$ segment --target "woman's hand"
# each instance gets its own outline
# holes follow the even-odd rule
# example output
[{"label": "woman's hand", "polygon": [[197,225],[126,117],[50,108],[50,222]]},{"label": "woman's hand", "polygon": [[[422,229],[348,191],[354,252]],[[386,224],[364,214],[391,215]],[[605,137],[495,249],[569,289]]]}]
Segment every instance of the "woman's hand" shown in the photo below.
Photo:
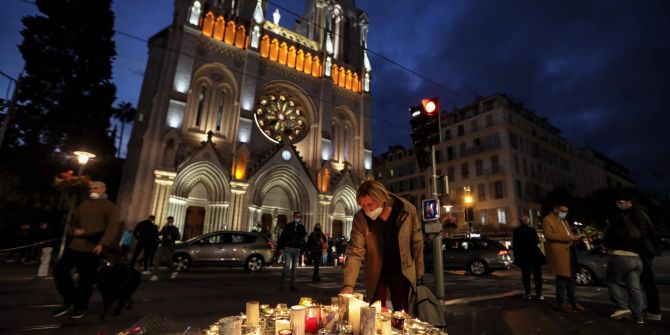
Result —
[{"label": "woman's hand", "polygon": [[352,294],[354,292],[353,287],[349,286],[344,286],[340,292],[340,294]]}]

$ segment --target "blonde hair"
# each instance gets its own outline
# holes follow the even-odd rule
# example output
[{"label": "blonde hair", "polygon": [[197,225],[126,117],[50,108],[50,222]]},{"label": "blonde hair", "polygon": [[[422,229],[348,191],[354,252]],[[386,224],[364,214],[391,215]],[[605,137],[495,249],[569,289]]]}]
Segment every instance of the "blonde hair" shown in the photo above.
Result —
[{"label": "blonde hair", "polygon": [[389,193],[384,186],[384,185],[377,181],[373,180],[367,180],[358,187],[356,198],[360,203],[360,199],[365,196],[369,196],[383,206],[390,206],[393,202],[393,200]]},{"label": "blonde hair", "polygon": [[89,187],[94,186],[96,186],[102,188],[104,190],[106,190],[106,184],[104,182],[100,181],[92,181],[91,183],[90,181]]}]

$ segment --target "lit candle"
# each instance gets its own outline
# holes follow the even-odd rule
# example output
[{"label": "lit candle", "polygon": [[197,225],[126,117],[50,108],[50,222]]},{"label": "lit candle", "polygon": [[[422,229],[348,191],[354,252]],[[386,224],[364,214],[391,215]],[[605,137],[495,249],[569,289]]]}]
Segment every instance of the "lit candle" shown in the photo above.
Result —
[{"label": "lit candle", "polygon": [[391,319],[389,316],[385,315],[381,317],[381,335],[392,335]]},{"label": "lit candle", "polygon": [[246,303],[246,306],[247,327],[253,327],[258,326],[259,316],[259,302],[257,301],[250,301]]},{"label": "lit candle", "polygon": [[309,304],[306,308],[305,331],[308,333],[316,333],[318,329],[319,319],[319,312],[320,308],[318,304]]},{"label": "lit candle", "polygon": [[290,330],[291,328],[291,324],[289,320],[283,319],[277,319],[275,322],[275,334],[278,335],[280,334],[280,331],[285,330]]},{"label": "lit candle", "polygon": [[349,321],[352,326],[354,335],[359,335],[361,327],[361,307],[367,306],[367,303],[361,300],[352,297],[349,301]]},{"label": "lit candle", "polygon": [[376,335],[376,329],[375,325],[376,319],[376,308],[373,306],[364,306],[360,308],[361,317],[360,324],[360,335]]},{"label": "lit candle", "polygon": [[292,335],[305,335],[305,320],[306,314],[304,306],[297,305],[291,307],[291,317]]},{"label": "lit candle", "polygon": [[349,306],[349,302],[352,297],[352,294],[339,294],[338,297],[338,320],[340,320],[344,321],[349,320],[348,312]]},{"label": "lit candle", "polygon": [[310,305],[312,302],[312,298],[310,297],[301,297],[299,303],[299,305],[306,306]]}]

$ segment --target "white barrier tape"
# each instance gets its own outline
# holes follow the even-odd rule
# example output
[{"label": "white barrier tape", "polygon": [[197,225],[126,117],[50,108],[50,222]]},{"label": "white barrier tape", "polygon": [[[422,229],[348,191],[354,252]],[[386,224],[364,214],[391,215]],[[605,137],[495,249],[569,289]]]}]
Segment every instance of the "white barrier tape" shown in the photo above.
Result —
[{"label": "white barrier tape", "polygon": [[0,252],[4,252],[8,251],[17,250],[34,246],[44,244],[46,244],[60,239],[56,238],[54,238],[54,239],[43,241],[27,245],[16,247],[5,249],[0,250]]}]

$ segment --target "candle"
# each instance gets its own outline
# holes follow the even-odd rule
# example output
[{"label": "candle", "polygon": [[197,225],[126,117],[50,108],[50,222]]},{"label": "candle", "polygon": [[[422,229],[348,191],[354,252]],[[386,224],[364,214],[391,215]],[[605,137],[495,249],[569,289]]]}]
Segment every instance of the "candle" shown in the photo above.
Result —
[{"label": "candle", "polygon": [[280,334],[280,331],[285,330],[290,330],[291,328],[291,324],[289,320],[283,319],[277,319],[275,322],[275,334],[278,335]]},{"label": "candle", "polygon": [[321,325],[324,329],[331,330],[333,329],[338,316],[338,309],[337,305],[325,305],[321,307]]},{"label": "candle", "polygon": [[373,306],[364,306],[360,308],[360,335],[376,335],[376,329],[375,325],[376,319],[376,308]]},{"label": "candle", "polygon": [[355,292],[354,294],[353,292],[353,297],[360,300],[364,300],[364,294],[360,292]]},{"label": "candle", "polygon": [[381,335],[392,335],[391,319],[388,315],[383,315],[381,318]]},{"label": "candle", "polygon": [[404,311],[400,311],[402,312],[397,312],[393,313],[392,322],[393,329],[394,328],[399,330],[403,330],[405,321],[405,316]]},{"label": "candle", "polygon": [[348,316],[349,302],[352,297],[352,294],[339,294],[338,297],[338,320],[348,320],[349,318]]},{"label": "candle", "polygon": [[296,305],[291,307],[291,324],[293,332],[291,333],[294,335],[305,335],[305,321],[306,315],[305,306]]},{"label": "candle", "polygon": [[305,327],[305,332],[310,333],[315,333],[318,329],[318,317],[312,317],[308,316],[305,318],[305,322],[304,329]]},{"label": "candle", "polygon": [[285,330],[281,330],[278,334],[279,335],[293,335],[293,332],[289,329],[283,329]]},{"label": "candle", "polygon": [[355,335],[359,335],[361,327],[361,307],[367,306],[367,303],[361,300],[352,297],[349,301],[349,321],[351,324]]},{"label": "candle", "polygon": [[299,301],[299,305],[306,306],[310,305],[312,302],[312,298],[308,297],[301,297]]},{"label": "candle", "polygon": [[250,301],[246,303],[246,306],[247,327],[253,327],[258,326],[259,314],[259,302],[257,301]]}]

